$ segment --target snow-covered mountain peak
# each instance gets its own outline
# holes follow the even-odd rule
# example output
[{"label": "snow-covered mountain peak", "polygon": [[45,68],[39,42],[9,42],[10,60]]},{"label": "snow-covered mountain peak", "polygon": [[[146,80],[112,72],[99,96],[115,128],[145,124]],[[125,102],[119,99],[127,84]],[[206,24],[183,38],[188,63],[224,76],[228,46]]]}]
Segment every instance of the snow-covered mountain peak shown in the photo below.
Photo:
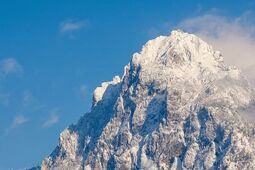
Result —
[{"label": "snow-covered mountain peak", "polygon": [[214,67],[219,65],[224,60],[221,56],[220,52],[216,51],[216,53],[212,48],[212,47],[196,36],[192,34],[185,33],[181,31],[177,30],[178,31],[172,31],[169,36],[160,36],[154,39],[147,42],[140,53],[135,53],[132,61],[137,64],[142,64],[143,66],[150,65],[160,64],[168,66],[173,66],[174,64],[178,65],[194,63],[201,63],[202,66],[207,67]]},{"label": "snow-covered mountain peak", "polygon": [[[190,95],[196,95],[203,96],[203,101],[209,102],[206,97],[216,99],[211,96],[227,96],[227,102],[235,102],[236,103],[235,107],[240,107],[249,103],[252,98],[248,93],[250,93],[250,87],[243,91],[237,89],[241,86],[248,86],[245,78],[241,75],[240,70],[233,66],[225,66],[222,55],[219,51],[214,51],[212,47],[198,37],[192,34],[185,33],[178,30],[176,31],[172,31],[169,36],[161,36],[147,42],[140,53],[135,53],[130,63],[126,68],[126,73],[129,72],[128,76],[124,76],[124,78],[135,79],[130,82],[135,82],[139,81],[139,85],[148,86],[152,84],[154,88],[163,90],[166,89],[178,90],[180,94],[188,90]],[[210,91],[209,95],[204,94],[206,88]],[[233,94],[232,97],[229,97],[230,90]],[[246,93],[246,97],[242,96]]]},{"label": "snow-covered mountain peak", "polygon": [[202,71],[208,74],[212,73],[214,74],[220,71],[228,69],[223,63],[223,57],[219,51],[214,51],[211,46],[196,36],[192,34],[185,33],[181,31],[177,30],[178,31],[172,31],[169,36],[161,36],[147,42],[140,53],[136,53],[134,54],[131,62],[131,66],[141,69],[141,77],[146,77],[152,80],[154,76],[158,79],[162,78],[161,80],[166,78],[171,79],[174,77],[183,77],[195,79],[200,79]]},{"label": "snow-covered mountain peak", "polygon": [[88,170],[93,169],[223,169],[255,169],[255,152],[254,127],[247,128],[240,116],[242,110],[248,107],[250,103],[254,101],[254,91],[250,88],[248,83],[237,68],[225,66],[221,54],[195,35],[179,31],[172,31],[170,36],[161,36],[153,40],[148,41],[140,53],[136,53],[126,67],[123,77],[115,77],[112,81],[104,83],[94,91],[92,109],[82,117],[77,124],[72,125],[61,133],[59,144],[51,155],[42,162],[42,169],[84,169]]}]

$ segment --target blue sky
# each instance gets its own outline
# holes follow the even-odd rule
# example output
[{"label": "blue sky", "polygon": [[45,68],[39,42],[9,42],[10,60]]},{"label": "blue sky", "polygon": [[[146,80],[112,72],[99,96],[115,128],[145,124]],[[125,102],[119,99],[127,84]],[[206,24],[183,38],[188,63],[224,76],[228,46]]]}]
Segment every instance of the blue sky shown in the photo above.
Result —
[{"label": "blue sky", "polygon": [[[190,31],[200,31],[201,34],[208,30],[207,22],[215,23],[214,20],[221,21],[217,25],[220,29],[222,25],[227,30],[240,27],[246,29],[247,37],[243,43],[251,44],[253,48],[254,39],[249,37],[254,36],[253,23],[252,19],[255,8],[255,1],[243,1],[239,0],[225,1],[215,0],[199,1],[195,0],[191,1],[184,0],[172,1],[135,0],[119,1],[77,0],[73,1],[35,0],[0,0],[0,169],[20,169],[40,164],[41,160],[51,152],[57,144],[59,133],[70,124],[76,122],[82,114],[90,110],[93,89],[104,81],[111,80],[114,75],[122,75],[124,66],[129,62],[133,53],[139,51],[145,42],[161,34],[168,34],[171,29],[180,27],[188,30],[202,20],[205,24],[201,26],[204,30],[196,28]],[[237,32],[233,29],[233,35],[244,37],[242,31]],[[247,57],[254,61],[248,53]],[[247,44],[244,49],[248,49]]]}]

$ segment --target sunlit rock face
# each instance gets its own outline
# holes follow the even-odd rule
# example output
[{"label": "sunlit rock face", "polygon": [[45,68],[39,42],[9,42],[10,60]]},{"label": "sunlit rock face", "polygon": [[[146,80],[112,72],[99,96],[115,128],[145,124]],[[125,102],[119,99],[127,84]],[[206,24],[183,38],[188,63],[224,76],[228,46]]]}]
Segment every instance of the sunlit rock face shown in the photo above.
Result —
[{"label": "sunlit rock face", "polygon": [[41,168],[45,170],[50,169],[68,170],[73,169],[167,169],[255,169],[254,128],[246,123],[241,114],[254,103],[254,93],[249,84],[238,69],[232,66],[225,66],[221,53],[212,49],[212,47],[194,35],[178,31],[172,31],[171,35],[159,37],[146,43],[140,53],[135,53],[130,62],[125,68],[122,78],[116,76],[112,81],[104,83],[95,90],[91,110],[80,119],[77,124],[72,125],[61,133],[58,145],[51,155],[43,160]]}]

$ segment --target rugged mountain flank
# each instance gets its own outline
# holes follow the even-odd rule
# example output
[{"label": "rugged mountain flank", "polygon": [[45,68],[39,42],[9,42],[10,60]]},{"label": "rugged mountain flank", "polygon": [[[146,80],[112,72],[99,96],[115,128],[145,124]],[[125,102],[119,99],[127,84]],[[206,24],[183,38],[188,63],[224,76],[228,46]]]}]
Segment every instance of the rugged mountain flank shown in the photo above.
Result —
[{"label": "rugged mountain flank", "polygon": [[237,68],[225,65],[221,53],[212,49],[213,48],[195,35],[173,30],[170,36],[162,36],[150,41],[145,45],[140,53],[135,53],[131,61],[125,68],[122,78],[117,76],[110,82],[105,82],[95,90],[91,110],[82,117],[77,124],[72,125],[61,133],[58,145],[51,155],[43,160],[41,168],[44,170],[49,169],[78,169],[167,169],[255,169],[255,148],[253,126],[248,126],[242,118],[241,114],[254,103],[254,93],[249,84]]}]

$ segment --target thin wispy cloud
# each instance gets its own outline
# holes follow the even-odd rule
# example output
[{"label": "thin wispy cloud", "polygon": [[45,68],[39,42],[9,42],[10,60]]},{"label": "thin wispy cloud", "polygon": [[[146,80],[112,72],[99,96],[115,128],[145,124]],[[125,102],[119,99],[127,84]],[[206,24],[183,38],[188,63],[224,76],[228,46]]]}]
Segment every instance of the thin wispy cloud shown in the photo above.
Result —
[{"label": "thin wispy cloud", "polygon": [[[255,86],[255,55],[254,51],[255,47],[255,21],[253,13],[247,12],[242,15],[238,17],[232,18],[227,17],[217,14],[220,12],[216,10],[210,13],[210,12],[201,16],[186,19],[180,23],[180,27],[189,32],[194,33],[199,36],[207,42],[212,45],[214,49],[221,51],[225,60],[228,65],[234,65],[241,69],[252,85]],[[254,117],[255,113],[254,109],[255,107],[254,103],[251,103],[249,107],[244,110],[240,111],[240,115],[247,120],[254,121],[255,119]]]},{"label": "thin wispy cloud", "polygon": [[12,123],[11,128],[16,128],[16,127],[21,125],[29,121],[28,120],[25,116],[24,118],[24,115],[20,114],[21,115],[17,115],[14,119]]},{"label": "thin wispy cloud", "polygon": [[72,33],[76,31],[80,30],[85,27],[87,26],[88,22],[84,20],[67,20],[63,22],[60,25],[60,32],[63,33]]},{"label": "thin wispy cloud", "polygon": [[59,114],[58,116],[59,109],[55,108],[56,109],[52,109],[50,112],[50,115],[47,120],[43,123],[42,127],[44,128],[48,128],[59,122]]},{"label": "thin wispy cloud", "polygon": [[87,87],[85,85],[81,85],[80,90],[81,93],[83,98],[86,99],[87,95]]},{"label": "thin wispy cloud", "polygon": [[254,54],[255,44],[255,25],[254,14],[247,12],[240,16],[235,18],[230,18],[216,14],[214,11],[213,13],[208,13],[201,16],[186,19],[180,23],[180,27],[186,31],[194,33],[199,36],[214,47],[214,49],[221,51],[224,57],[226,63],[230,65],[234,65],[242,69],[250,81],[255,83],[255,58]]},{"label": "thin wispy cloud", "polygon": [[18,74],[23,72],[23,69],[21,65],[13,58],[5,58],[7,59],[0,60],[0,76],[6,76],[10,74]]},{"label": "thin wispy cloud", "polygon": [[33,101],[34,99],[32,92],[28,90],[27,90],[23,92],[23,105],[26,106],[30,105]]},{"label": "thin wispy cloud", "polygon": [[[5,58],[0,60],[0,88],[1,86],[1,82],[4,81],[4,78],[9,75],[14,74],[21,74],[23,73],[23,69],[21,65],[20,65],[16,59],[12,58]],[[0,94],[0,106],[9,106],[10,102],[10,95],[9,93],[5,91],[1,91]]]},{"label": "thin wispy cloud", "polygon": [[8,127],[10,128],[5,129],[5,134],[3,135],[8,135],[6,134],[10,133],[10,131],[28,122],[29,120],[28,118],[21,114],[19,114],[15,116],[10,126]]}]

